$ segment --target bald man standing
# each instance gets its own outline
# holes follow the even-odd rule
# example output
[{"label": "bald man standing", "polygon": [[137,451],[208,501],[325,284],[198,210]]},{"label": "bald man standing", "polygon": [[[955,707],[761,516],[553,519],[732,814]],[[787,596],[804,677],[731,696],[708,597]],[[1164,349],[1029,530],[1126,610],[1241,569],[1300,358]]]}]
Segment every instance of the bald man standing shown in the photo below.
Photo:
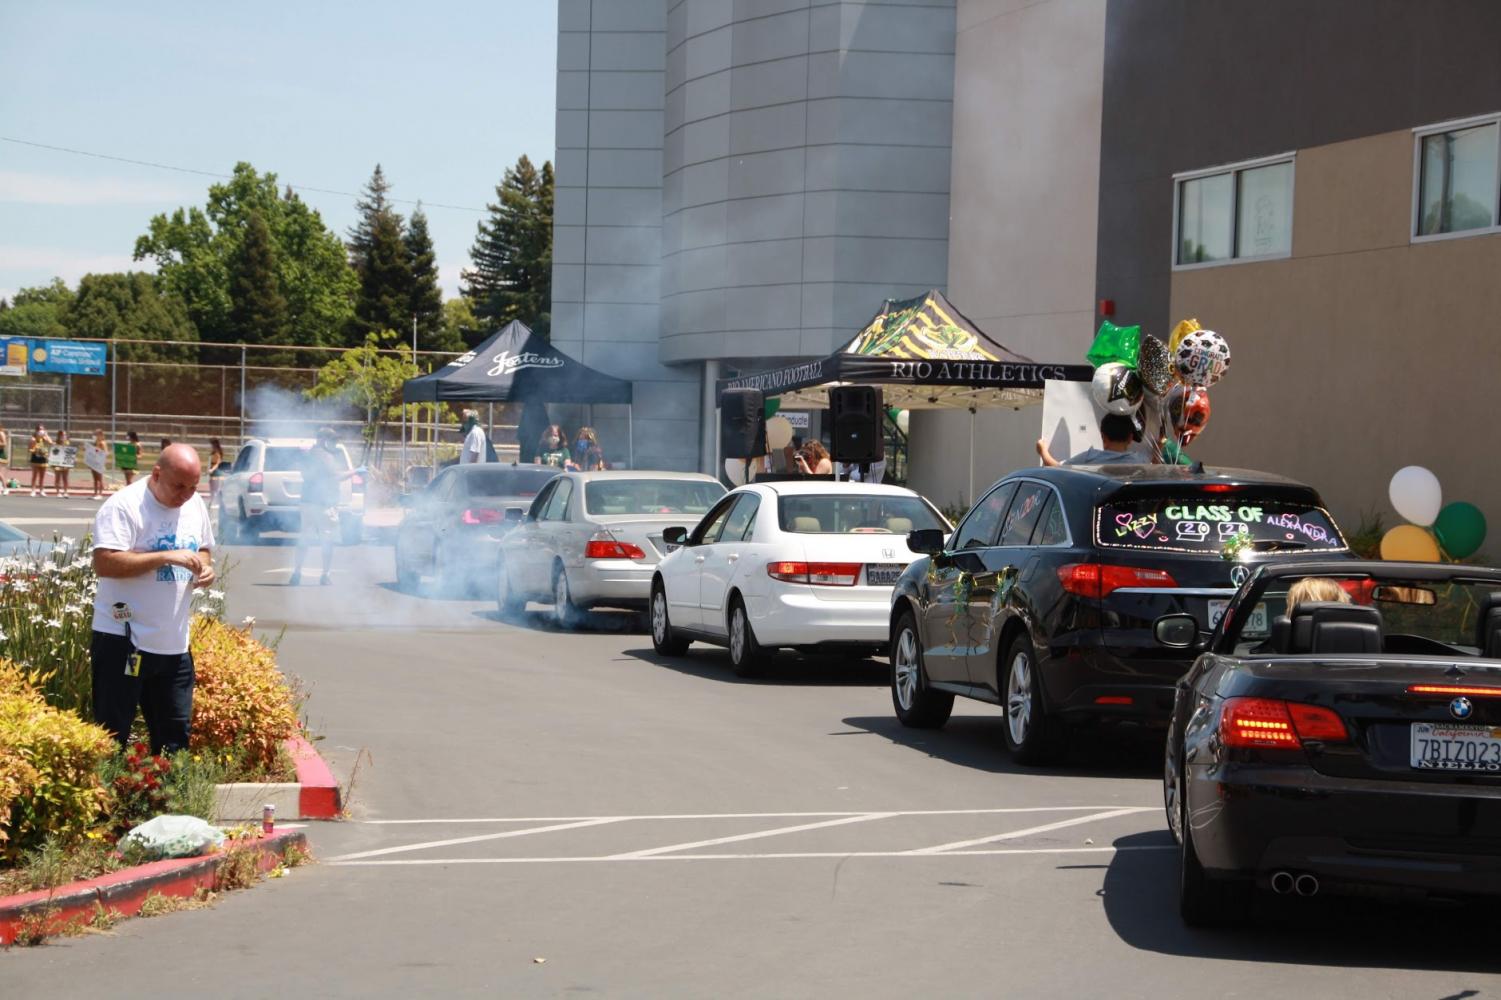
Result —
[{"label": "bald man standing", "polygon": [[214,544],[208,508],[197,491],[202,467],[195,449],[176,443],[165,448],[148,478],[126,485],[102,505],[95,519],[93,562],[99,581],[95,599],[91,650],[94,719],[126,746],[138,706],[147,724],[152,754],[187,749],[189,742],[194,674],[189,642],[193,589],[210,586],[216,577],[210,554]]}]

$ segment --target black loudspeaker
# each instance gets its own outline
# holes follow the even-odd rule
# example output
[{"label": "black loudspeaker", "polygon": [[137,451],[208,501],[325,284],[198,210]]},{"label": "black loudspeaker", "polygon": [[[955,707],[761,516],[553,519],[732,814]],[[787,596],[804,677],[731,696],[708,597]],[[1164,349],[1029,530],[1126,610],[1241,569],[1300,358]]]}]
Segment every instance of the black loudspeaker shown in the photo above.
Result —
[{"label": "black loudspeaker", "polygon": [[878,463],[884,459],[884,436],[882,432],[883,397],[880,388],[868,386],[833,387],[829,391],[830,413],[832,425],[832,457],[834,461],[854,465]]},{"label": "black loudspeaker", "polygon": [[766,454],[766,429],[764,413],[764,395],[760,390],[749,388],[733,388],[724,390],[720,402],[721,417],[720,438],[721,458],[757,458]]}]

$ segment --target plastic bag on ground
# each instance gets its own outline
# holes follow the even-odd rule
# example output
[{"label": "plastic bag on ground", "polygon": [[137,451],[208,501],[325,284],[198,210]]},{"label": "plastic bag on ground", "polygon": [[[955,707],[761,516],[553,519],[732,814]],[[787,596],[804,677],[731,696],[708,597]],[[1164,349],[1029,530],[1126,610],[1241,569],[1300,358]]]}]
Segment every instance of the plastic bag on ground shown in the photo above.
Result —
[{"label": "plastic bag on ground", "polygon": [[223,831],[198,817],[178,815],[162,815],[136,826],[120,842],[121,849],[136,844],[150,859],[160,859],[198,856],[221,846],[226,837]]}]

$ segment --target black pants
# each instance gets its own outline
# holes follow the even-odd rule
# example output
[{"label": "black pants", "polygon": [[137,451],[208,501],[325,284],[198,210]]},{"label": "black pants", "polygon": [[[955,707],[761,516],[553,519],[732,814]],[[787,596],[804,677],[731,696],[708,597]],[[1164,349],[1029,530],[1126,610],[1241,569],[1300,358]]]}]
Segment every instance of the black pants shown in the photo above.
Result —
[{"label": "black pants", "polygon": [[128,637],[95,631],[92,635],[91,652],[93,690],[92,695],[94,721],[111,732],[123,748],[127,745],[138,706],[146,722],[152,754],[188,749],[192,702],[195,675],[191,653],[171,655],[142,652],[138,677],[126,673],[134,648]]}]

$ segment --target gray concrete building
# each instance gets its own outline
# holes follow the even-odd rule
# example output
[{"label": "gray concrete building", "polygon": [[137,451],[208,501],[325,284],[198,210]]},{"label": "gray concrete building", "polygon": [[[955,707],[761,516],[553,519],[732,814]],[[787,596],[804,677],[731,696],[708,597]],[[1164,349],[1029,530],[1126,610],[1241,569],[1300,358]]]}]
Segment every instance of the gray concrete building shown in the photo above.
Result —
[{"label": "gray concrete building", "polygon": [[[816,2],[809,0],[560,0],[553,338],[559,347],[593,366],[636,382],[633,454],[638,467],[714,468],[713,378],[825,353],[857,331],[886,298],[947,285],[955,26],[955,0]],[[593,417],[612,457],[627,453],[626,421],[600,407]]]}]

